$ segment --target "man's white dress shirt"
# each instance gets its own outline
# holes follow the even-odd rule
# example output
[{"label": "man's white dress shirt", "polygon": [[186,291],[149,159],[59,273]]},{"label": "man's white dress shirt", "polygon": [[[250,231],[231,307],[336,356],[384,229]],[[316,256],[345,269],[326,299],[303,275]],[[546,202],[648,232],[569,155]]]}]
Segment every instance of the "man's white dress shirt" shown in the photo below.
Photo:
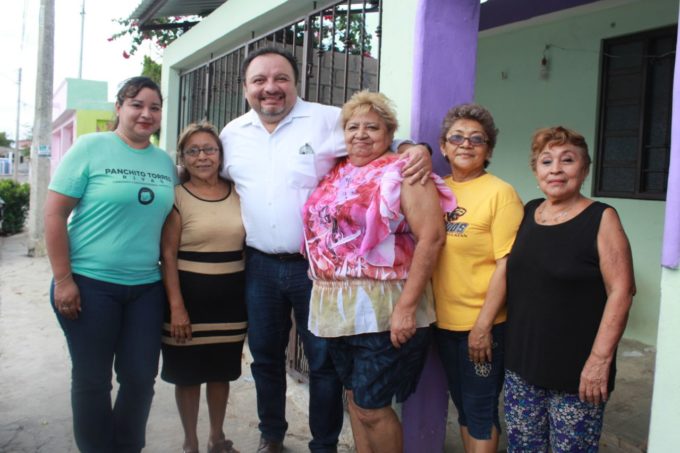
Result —
[{"label": "man's white dress shirt", "polygon": [[347,155],[341,123],[339,108],[304,101],[298,98],[292,110],[277,126],[271,134],[264,127],[256,112],[252,110],[228,123],[219,135],[225,150],[224,164],[221,174],[234,182],[240,198],[247,245],[266,253],[295,253],[300,250],[303,234],[301,212],[303,205],[320,180],[335,165],[337,158]]}]

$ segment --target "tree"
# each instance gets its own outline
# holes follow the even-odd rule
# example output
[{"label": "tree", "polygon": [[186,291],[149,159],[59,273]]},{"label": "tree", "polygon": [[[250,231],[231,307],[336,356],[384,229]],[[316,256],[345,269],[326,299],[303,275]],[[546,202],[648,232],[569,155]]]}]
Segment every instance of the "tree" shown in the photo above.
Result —
[{"label": "tree", "polygon": [[[357,55],[361,53],[363,43],[363,54],[370,55],[372,48],[372,34],[368,33],[361,14],[355,13],[350,14],[349,19],[349,28],[347,25],[347,14],[343,11],[339,11],[336,17],[334,35],[333,32],[333,15],[326,15],[322,16],[323,33],[321,37],[320,44],[316,35],[315,38],[315,44],[325,51],[347,52],[352,55]],[[320,19],[316,18],[314,24],[318,27]]]},{"label": "tree", "polygon": [[[312,20],[311,28],[313,32],[313,42],[314,48],[327,52],[333,51],[342,53],[346,51],[351,55],[358,55],[362,53],[366,56],[370,56],[372,51],[372,43],[373,35],[368,32],[361,13],[353,12],[349,15],[349,31],[347,24],[347,9],[340,7],[335,10],[335,17],[332,10],[328,10],[319,16],[315,16]],[[278,42],[287,43],[294,40],[296,46],[304,46],[305,28],[298,23],[277,31],[274,38]]]},{"label": "tree", "polygon": [[5,147],[11,147],[14,142],[14,140],[8,139],[6,133],[7,132],[0,132],[0,146]]},{"label": "tree", "polygon": [[144,57],[143,64],[142,75],[150,78],[159,85],[161,84],[162,65],[156,62],[150,57],[145,55]]},{"label": "tree", "polygon": [[14,234],[22,231],[25,222],[29,207],[30,195],[30,187],[28,183],[21,184],[13,180],[6,179],[0,181],[0,198],[5,202],[2,219],[0,233],[4,235]]}]

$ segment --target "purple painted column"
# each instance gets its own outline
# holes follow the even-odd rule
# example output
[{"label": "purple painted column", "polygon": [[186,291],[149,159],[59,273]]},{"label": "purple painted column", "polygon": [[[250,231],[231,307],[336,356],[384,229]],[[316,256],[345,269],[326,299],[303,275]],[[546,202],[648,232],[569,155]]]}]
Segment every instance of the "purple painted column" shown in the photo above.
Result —
[{"label": "purple painted column", "polygon": [[[476,63],[480,0],[419,0],[415,25],[414,68],[412,92],[411,137],[416,141],[429,143],[433,146],[435,171],[441,175],[450,173],[449,165],[443,158],[439,149],[439,131],[444,115],[452,106],[473,100]],[[446,379],[436,348],[430,350],[417,390],[402,406],[402,419],[405,453],[434,453],[443,451],[448,407],[448,397]]]},{"label": "purple painted column", "polygon": [[675,270],[680,267],[680,61],[677,51],[680,51],[680,40],[676,45],[676,53],[674,81],[672,127],[671,138],[671,152],[666,200],[664,234],[661,265]]},{"label": "purple painted column", "polygon": [[473,100],[476,68],[477,39],[479,19],[479,0],[419,0],[415,26],[411,123],[411,135],[414,140],[429,142],[436,151],[435,170],[440,174],[450,174],[449,167],[439,152],[438,138],[440,126],[445,114],[452,106]]}]

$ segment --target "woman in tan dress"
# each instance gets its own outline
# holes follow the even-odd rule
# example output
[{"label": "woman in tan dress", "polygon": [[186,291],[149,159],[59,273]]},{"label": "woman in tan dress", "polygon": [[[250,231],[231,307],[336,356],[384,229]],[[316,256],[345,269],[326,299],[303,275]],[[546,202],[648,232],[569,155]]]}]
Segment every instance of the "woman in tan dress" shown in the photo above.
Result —
[{"label": "woman in tan dress", "polygon": [[175,187],[175,207],[165,223],[162,238],[163,279],[168,295],[168,306],[163,336],[163,360],[161,378],[176,385],[176,400],[185,435],[183,452],[198,452],[197,423],[201,384],[205,383],[210,422],[208,453],[236,452],[230,440],[225,439],[223,428],[230,381],[237,379],[241,373],[241,355],[247,327],[244,294],[244,268],[243,249],[245,234],[241,219],[239,198],[231,182],[220,178],[218,174],[223,162],[223,149],[215,128],[207,123],[189,125],[181,135],[178,145],[182,162],[189,179]]}]

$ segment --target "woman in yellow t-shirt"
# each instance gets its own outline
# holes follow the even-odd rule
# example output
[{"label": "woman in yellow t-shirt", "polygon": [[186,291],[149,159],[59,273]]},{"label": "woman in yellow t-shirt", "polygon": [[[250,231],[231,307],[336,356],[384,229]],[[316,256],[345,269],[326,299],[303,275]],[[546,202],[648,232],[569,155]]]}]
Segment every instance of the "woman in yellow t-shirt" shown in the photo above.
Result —
[{"label": "woman in yellow t-shirt", "polygon": [[458,200],[458,208],[445,214],[447,238],[433,276],[437,321],[435,331],[441,358],[446,372],[450,394],[459,414],[458,420],[463,441],[466,451],[496,451],[500,430],[498,403],[504,376],[503,350],[504,344],[506,279],[506,261],[523,215],[523,204],[512,186],[486,171],[496,143],[497,131],[492,115],[483,107],[475,104],[464,104],[452,108],[444,118],[440,138],[440,149],[451,168],[451,175],[444,179]]}]

